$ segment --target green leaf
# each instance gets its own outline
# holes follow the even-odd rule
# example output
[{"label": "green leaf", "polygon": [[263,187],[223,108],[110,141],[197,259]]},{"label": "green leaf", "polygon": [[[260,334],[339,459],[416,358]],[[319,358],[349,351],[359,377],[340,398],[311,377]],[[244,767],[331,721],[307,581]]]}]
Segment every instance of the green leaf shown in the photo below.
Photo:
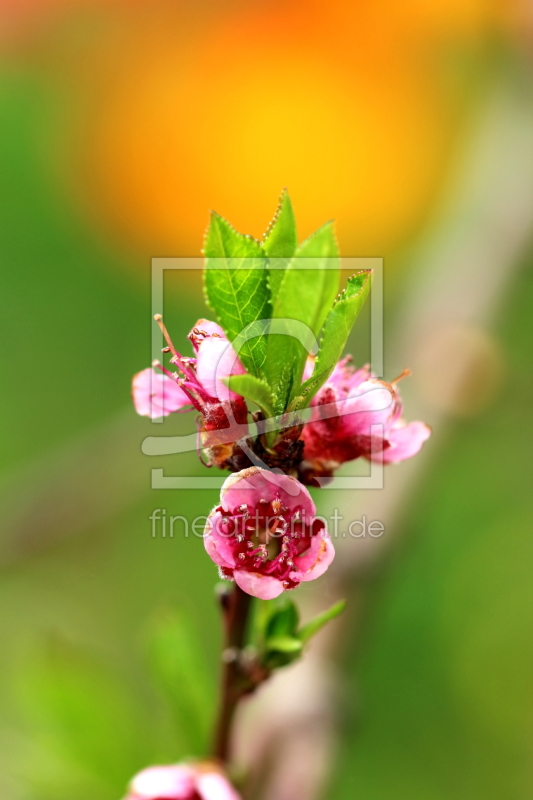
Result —
[{"label": "green leaf", "polygon": [[317,272],[322,275],[322,283],[315,286],[320,295],[316,305],[316,316],[312,325],[313,332],[318,336],[331,307],[337,295],[339,288],[340,270],[339,249],[335,233],[334,222],[330,221],[317,231],[301,245],[296,255],[297,259],[309,259],[308,263],[312,263],[315,268],[312,272]]},{"label": "green leaf", "polygon": [[350,332],[369,293],[371,282],[371,271],[366,270],[355,274],[348,279],[347,286],[343,291],[328,314],[325,323],[319,353],[315,363],[313,375],[300,387],[298,394],[302,399],[302,403],[299,408],[305,407],[329,377],[341,356]]},{"label": "green leaf", "polygon": [[285,271],[290,263],[291,259],[287,257],[270,257],[268,265],[268,280],[272,301],[273,303],[279,292],[280,286],[284,277]]},{"label": "green leaf", "polygon": [[298,244],[295,218],[293,208],[287,190],[283,189],[275,215],[262,239],[262,245],[269,259],[269,282],[272,298],[276,297],[284,275],[284,271],[295,252]]},{"label": "green leaf", "polygon": [[249,374],[242,374],[223,379],[223,382],[233,391],[245,398],[257,404],[262,409],[266,419],[273,417],[272,398],[270,388],[266,382]]},{"label": "green leaf", "polygon": [[277,652],[285,654],[299,654],[303,647],[302,641],[298,638],[287,636],[278,636],[267,641],[267,649],[273,652]]},{"label": "green leaf", "polygon": [[284,276],[281,288],[284,296],[279,302],[279,307],[275,307],[274,316],[289,316],[291,311],[296,312],[294,318],[302,321],[309,325],[315,336],[319,333],[338,291],[340,270],[338,245],[334,230],[334,223],[330,221],[320,228],[299,246]]},{"label": "green leaf", "polygon": [[284,273],[273,307],[273,320],[279,321],[277,325],[272,324],[267,346],[267,358],[264,369],[265,375],[271,387],[274,400],[274,410],[276,414],[283,412],[300,384],[306,359],[312,343],[319,332],[338,290],[339,275],[338,248],[332,223],[327,223],[300,246]]},{"label": "green leaf", "polygon": [[208,672],[201,657],[201,644],[199,637],[185,614],[175,610],[164,613],[154,620],[148,632],[147,645],[150,665],[156,681],[167,697],[178,731],[187,731],[187,745],[192,751],[200,754],[206,752],[214,699]]},{"label": "green leaf", "polygon": [[299,618],[298,610],[294,602],[284,595],[271,601],[263,601],[256,604],[256,611],[253,624],[254,632],[253,638],[255,646],[259,652],[261,664],[269,670],[274,670],[287,665],[298,659],[301,653],[302,645],[297,633]]},{"label": "green leaf", "polygon": [[327,370],[319,373],[314,372],[312,376],[302,384],[297,394],[290,403],[288,410],[290,412],[296,412],[306,408],[314,395],[331,374],[331,370]]},{"label": "green leaf", "polygon": [[271,638],[266,641],[264,650],[261,661],[264,666],[271,671],[288,665],[299,659],[302,653],[303,647],[302,641],[296,635],[280,635]]},{"label": "green leaf", "polygon": [[293,208],[286,188],[282,191],[274,217],[262,239],[262,245],[267,255],[271,258],[290,258],[295,254],[298,242],[297,241],[296,223]]},{"label": "green leaf", "polygon": [[287,598],[283,598],[278,601],[277,606],[273,611],[267,622],[265,633],[267,640],[274,639],[285,636],[294,636],[298,627],[299,621],[299,615],[298,610],[294,602]]},{"label": "green leaf", "polygon": [[[261,244],[252,237],[240,234],[225,220],[213,211],[204,242],[204,253],[206,257],[204,280],[207,303],[214,311],[229,340],[233,342],[251,323],[271,318],[271,307],[266,256]],[[260,376],[266,355],[266,335],[262,333],[241,344],[238,354],[247,371],[253,375]]]},{"label": "green leaf", "polygon": [[308,623],[302,627],[298,633],[298,637],[302,643],[306,643],[330,621],[340,615],[344,610],[346,606],[346,600],[341,600],[325,611],[318,615]]}]

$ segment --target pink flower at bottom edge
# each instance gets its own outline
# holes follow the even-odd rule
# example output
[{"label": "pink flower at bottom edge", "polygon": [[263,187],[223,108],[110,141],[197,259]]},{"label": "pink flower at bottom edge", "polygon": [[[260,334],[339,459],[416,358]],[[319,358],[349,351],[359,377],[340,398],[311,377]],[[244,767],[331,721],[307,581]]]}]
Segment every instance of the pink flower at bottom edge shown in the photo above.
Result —
[{"label": "pink flower at bottom edge", "polygon": [[124,800],[240,800],[239,796],[225,776],[216,765],[199,763],[197,764],[181,764],[162,766],[155,766],[144,769],[134,777],[130,785],[129,795]]},{"label": "pink flower at bottom edge", "polygon": [[242,590],[261,599],[273,599],[285,590],[294,588],[304,581],[314,580],[325,572],[334,559],[334,549],[323,520],[315,518],[316,509],[308,490],[295,478],[255,467],[250,467],[230,476],[225,482],[221,491],[220,503],[211,513],[205,528],[204,541],[207,552],[220,569],[223,577],[235,580]]}]

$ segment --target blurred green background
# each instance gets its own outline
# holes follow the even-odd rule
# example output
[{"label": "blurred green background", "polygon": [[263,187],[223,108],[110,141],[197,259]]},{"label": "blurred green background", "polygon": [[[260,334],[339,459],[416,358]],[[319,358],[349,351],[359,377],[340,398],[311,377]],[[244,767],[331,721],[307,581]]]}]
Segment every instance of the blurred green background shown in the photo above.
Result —
[{"label": "blurred green background", "polygon": [[[198,255],[209,208],[214,207],[244,232],[262,234],[284,184],[290,187],[302,238],[328,218],[336,217],[342,254],[385,257],[385,368],[389,379],[409,364],[416,374],[405,387],[407,416],[426,419],[435,429],[419,461],[391,468],[384,492],[323,494],[317,501],[325,515],[336,505],[359,519],[364,512],[386,522],[383,541],[342,543],[343,560],[312,588],[313,604],[324,608],[337,594],[350,595],[351,609],[336,640],[322,645],[337,669],[336,733],[325,782],[316,785],[317,796],[370,800],[525,799],[533,796],[531,411],[533,398],[530,331],[533,312],[533,80],[531,11],[517,2],[286,2],[172,3],[31,0],[3,3],[0,161],[2,178],[3,392],[0,570],[0,796],[6,800],[118,800],[136,769],[191,754],[209,727],[220,642],[212,587],[216,573],[199,539],[152,539],[149,516],[156,507],[191,518],[209,512],[217,491],[170,492],[150,490],[151,466],[185,475],[206,473],[194,457],[150,459],[139,448],[154,427],[134,414],[129,398],[131,375],[150,363],[150,257]],[[176,341],[205,313],[198,272],[167,283],[165,317]],[[351,342],[358,362],[367,358],[367,317]],[[182,418],[165,420],[165,434],[192,429],[193,421]],[[168,638],[181,641],[177,663],[167,651]],[[192,687],[179,677],[192,672],[199,677]]]}]

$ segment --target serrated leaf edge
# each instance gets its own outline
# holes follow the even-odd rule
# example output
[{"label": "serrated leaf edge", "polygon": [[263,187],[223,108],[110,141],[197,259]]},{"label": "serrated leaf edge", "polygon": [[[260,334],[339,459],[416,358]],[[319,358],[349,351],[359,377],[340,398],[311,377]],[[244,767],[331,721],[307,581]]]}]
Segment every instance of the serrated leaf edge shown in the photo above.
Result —
[{"label": "serrated leaf edge", "polygon": [[324,332],[325,324],[329,315],[336,307],[340,302],[351,298],[346,298],[347,289],[349,288],[349,281],[353,278],[365,274],[369,277],[373,272],[373,269],[359,270],[350,275],[347,279],[347,284],[338,294],[327,316],[322,329],[319,344],[319,348],[314,367],[313,373],[311,379],[316,371],[318,377],[318,372],[317,368],[320,362],[320,356],[321,348],[324,337]]},{"label": "serrated leaf edge", "polygon": [[[302,383],[298,392],[293,399],[289,410],[294,411],[298,411],[305,407],[304,404],[307,400],[310,392],[313,388],[313,377],[317,380],[321,377],[319,368],[321,348],[324,336],[324,332],[325,322],[320,339],[318,354],[316,358],[312,375],[307,380]],[[332,312],[338,303],[346,299],[346,294],[349,287],[349,281],[353,278],[366,273],[369,277],[373,272],[372,268],[367,270],[361,270],[357,271],[348,277],[346,287],[340,291],[331,308],[328,315]],[[307,383],[308,385],[302,393],[302,389]],[[333,372],[335,365],[332,366],[330,373]],[[297,402],[301,397],[302,405]],[[323,383],[328,379],[326,378]],[[315,395],[313,394],[310,399]],[[325,369],[323,372],[327,372]]]},{"label": "serrated leaf edge", "polygon": [[[322,230],[329,226],[332,226],[334,239],[337,246],[337,250],[339,250],[339,246],[336,229],[336,219],[330,219],[325,222],[305,239],[298,247],[299,250],[303,248],[306,244],[313,240]],[[299,257],[296,254],[293,258]]]},{"label": "serrated leaf edge", "polygon": [[[234,233],[242,239],[254,241],[256,243],[262,248],[263,242],[252,235],[240,233],[229,221],[217,212],[213,210],[209,210],[210,217],[209,222],[203,234],[202,243],[201,255],[205,256],[205,244],[213,217],[217,218],[223,223]],[[267,258],[266,254],[262,253],[264,257]]]},{"label": "serrated leaf edge", "polygon": [[284,198],[288,195],[288,188],[284,187],[282,190],[278,200],[278,203],[272,219],[268,225],[266,230],[260,240],[260,244],[265,244],[266,240],[270,234],[276,223],[280,215],[283,202]]}]

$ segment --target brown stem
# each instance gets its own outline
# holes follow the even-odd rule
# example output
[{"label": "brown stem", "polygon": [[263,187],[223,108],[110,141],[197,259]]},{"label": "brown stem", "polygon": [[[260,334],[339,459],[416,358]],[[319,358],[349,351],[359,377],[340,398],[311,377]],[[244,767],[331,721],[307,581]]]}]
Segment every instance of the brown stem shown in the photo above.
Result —
[{"label": "brown stem", "polygon": [[248,619],[252,597],[243,591],[235,584],[234,588],[230,595],[225,597],[224,617],[225,621],[225,642],[223,654],[224,664],[222,675],[221,698],[221,703],[215,735],[213,751],[214,756],[223,762],[227,762],[230,756],[231,742],[231,730],[236,709],[240,700],[249,690],[249,679],[242,667],[241,653],[244,646]]}]

